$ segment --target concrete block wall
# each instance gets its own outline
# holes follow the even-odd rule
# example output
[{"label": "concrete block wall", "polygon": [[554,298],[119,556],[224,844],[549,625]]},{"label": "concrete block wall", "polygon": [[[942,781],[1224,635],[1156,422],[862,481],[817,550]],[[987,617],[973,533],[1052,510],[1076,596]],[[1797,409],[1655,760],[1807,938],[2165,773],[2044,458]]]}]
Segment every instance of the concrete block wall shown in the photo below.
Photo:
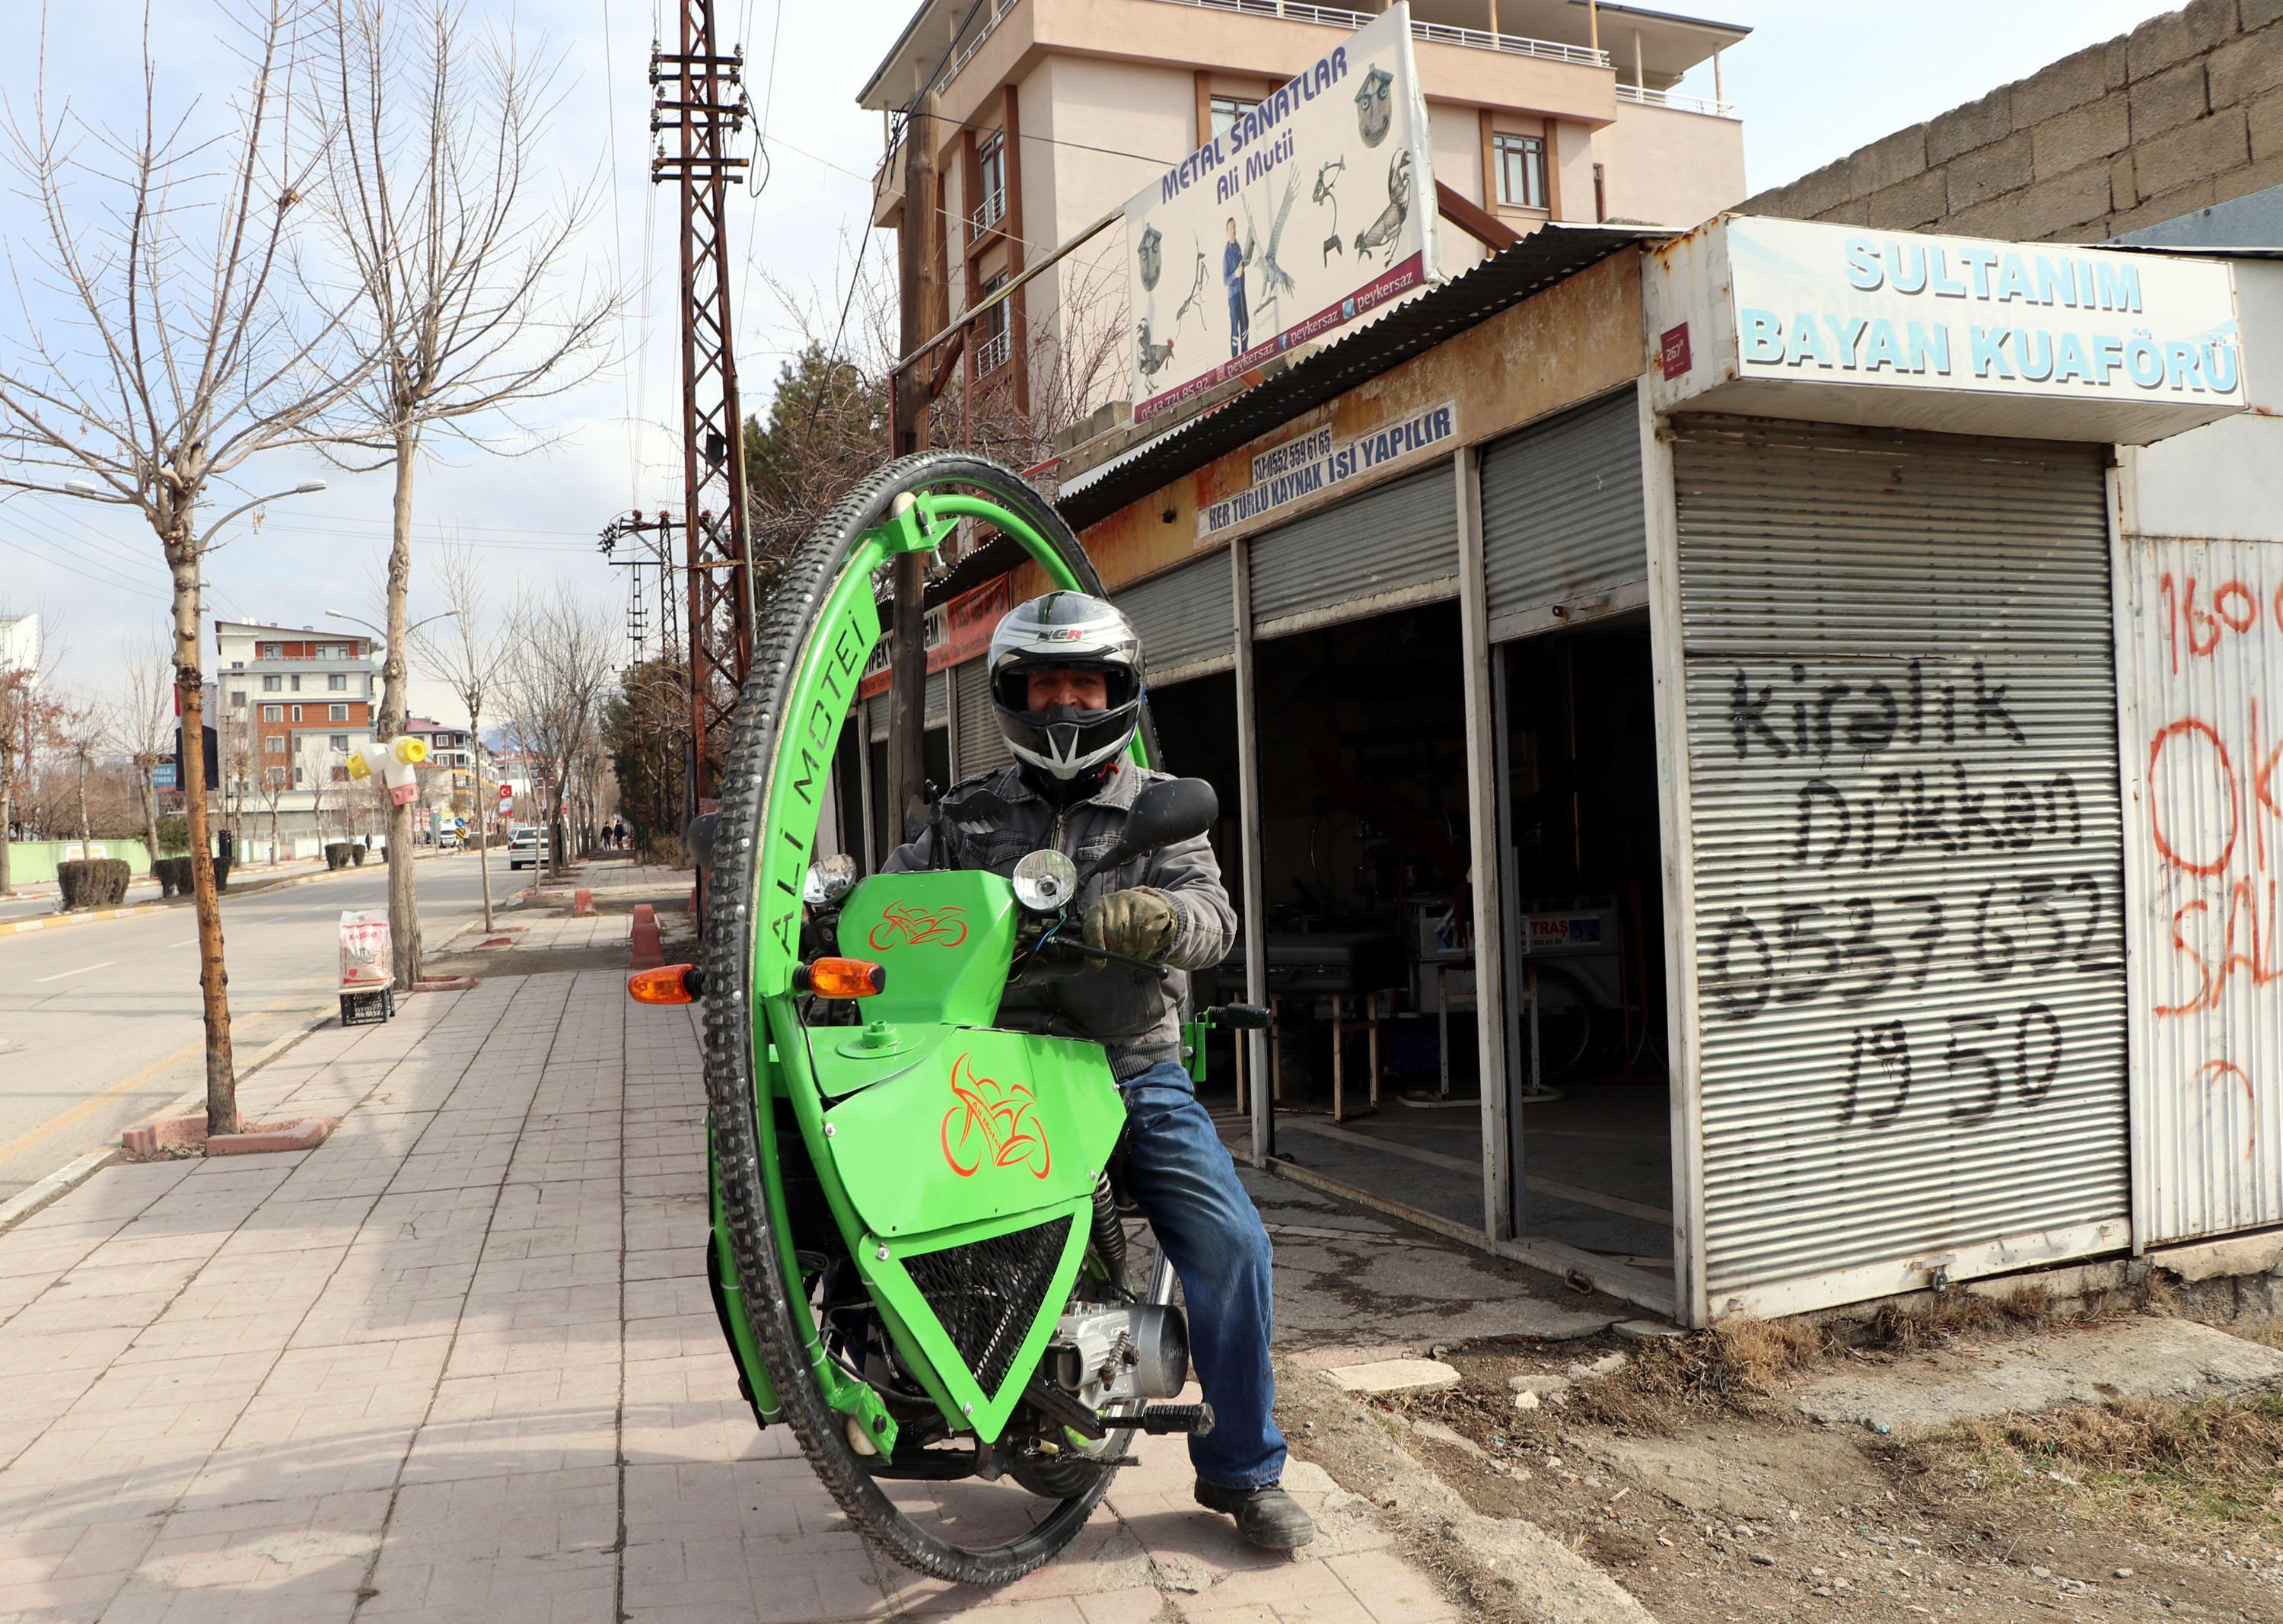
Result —
[{"label": "concrete block wall", "polygon": [[2014,239],[2093,242],[2283,183],[2283,0],[2195,0],[2182,10],[2149,20],[2128,34],[2076,53],[1975,102],[1881,139],[1789,184],[1757,194],[1738,207],[1744,213]]}]

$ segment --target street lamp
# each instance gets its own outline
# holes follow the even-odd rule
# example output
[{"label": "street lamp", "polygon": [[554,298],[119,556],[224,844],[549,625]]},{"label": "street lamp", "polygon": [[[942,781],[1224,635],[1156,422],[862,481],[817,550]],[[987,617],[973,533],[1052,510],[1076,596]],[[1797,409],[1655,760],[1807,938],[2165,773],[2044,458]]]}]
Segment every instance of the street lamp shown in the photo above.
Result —
[{"label": "street lamp", "polygon": [[[335,609],[328,608],[323,612],[327,617],[338,619],[358,626],[373,633],[386,644],[387,636],[386,629],[371,622]],[[408,639],[425,625],[445,619],[456,617],[459,612],[455,609],[427,617],[408,627],[406,634]]]},{"label": "street lamp", "polygon": [[199,550],[202,552],[216,533],[232,519],[253,509],[290,496],[318,493],[327,489],[327,483],[322,479],[304,480],[290,490],[276,492],[247,501],[221,516],[207,527],[199,542]]}]

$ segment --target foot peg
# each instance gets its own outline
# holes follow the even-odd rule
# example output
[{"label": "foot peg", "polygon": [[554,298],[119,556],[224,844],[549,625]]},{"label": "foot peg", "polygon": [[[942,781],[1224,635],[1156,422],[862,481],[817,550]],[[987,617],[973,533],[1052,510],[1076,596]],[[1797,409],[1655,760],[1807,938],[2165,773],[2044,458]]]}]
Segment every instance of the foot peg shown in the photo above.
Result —
[{"label": "foot peg", "polygon": [[1103,1417],[1104,1426],[1110,1430],[1137,1430],[1154,1435],[1184,1433],[1197,1436],[1210,1434],[1215,1425],[1213,1408],[1208,1401],[1193,1404],[1156,1404],[1146,1409],[1137,1417]]}]

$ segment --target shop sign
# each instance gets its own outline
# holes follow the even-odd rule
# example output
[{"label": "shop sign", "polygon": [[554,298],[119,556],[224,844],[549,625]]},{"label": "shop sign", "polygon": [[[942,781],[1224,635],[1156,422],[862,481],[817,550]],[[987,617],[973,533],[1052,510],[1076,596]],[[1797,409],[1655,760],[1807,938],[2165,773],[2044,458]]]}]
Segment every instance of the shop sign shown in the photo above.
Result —
[{"label": "shop sign", "polygon": [[1455,404],[1445,402],[1422,410],[1391,426],[1336,442],[1329,427],[1317,429],[1262,451],[1251,458],[1251,484],[1232,496],[1200,507],[1197,540],[1201,545],[1232,529],[1351,480],[1390,469],[1452,439],[1455,432]]},{"label": "shop sign", "polygon": [[1143,420],[1441,277],[1427,110],[1413,64],[1408,5],[1397,4],[1237,117],[1232,127],[1154,179],[1126,204],[1126,285],[1134,332],[1129,360],[1134,418]]},{"label": "shop sign", "polygon": [[2240,406],[2245,397],[2232,276],[2226,266],[2189,258],[1856,229],[1804,222],[1740,217],[1726,223],[1740,377],[2108,402]]},{"label": "shop sign", "polygon": [[[1011,606],[1012,576],[1001,575],[987,584],[925,610],[923,619],[927,654],[927,670],[931,675],[978,656],[986,650],[993,631]],[[892,638],[884,636],[876,644],[858,688],[859,698],[869,699],[884,691],[889,687]]]}]

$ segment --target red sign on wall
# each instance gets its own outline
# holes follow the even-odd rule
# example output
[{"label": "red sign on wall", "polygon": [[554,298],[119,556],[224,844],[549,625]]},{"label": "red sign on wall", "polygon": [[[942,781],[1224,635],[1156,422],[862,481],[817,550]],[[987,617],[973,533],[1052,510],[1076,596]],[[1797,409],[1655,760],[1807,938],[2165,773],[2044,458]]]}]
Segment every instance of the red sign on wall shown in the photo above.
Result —
[{"label": "red sign on wall", "polygon": [[1675,379],[1690,371],[1693,365],[1688,327],[1685,321],[1661,334],[1662,365],[1664,377],[1668,380]]}]

